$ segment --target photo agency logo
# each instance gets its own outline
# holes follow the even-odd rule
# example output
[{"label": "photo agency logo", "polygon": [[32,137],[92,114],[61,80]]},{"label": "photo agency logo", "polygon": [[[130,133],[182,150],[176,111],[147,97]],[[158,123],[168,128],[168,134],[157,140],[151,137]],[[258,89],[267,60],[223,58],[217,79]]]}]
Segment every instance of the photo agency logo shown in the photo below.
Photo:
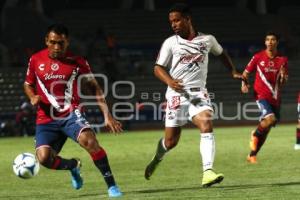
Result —
[{"label": "photo agency logo", "polygon": [[[89,93],[89,88],[85,86],[87,80],[94,78],[99,82],[103,91],[103,98],[107,99],[107,103],[111,109],[111,114],[116,120],[123,121],[138,121],[145,120],[145,115],[151,115],[151,121],[161,121],[165,119],[165,111],[168,104],[165,100],[164,95],[160,92],[138,91],[136,85],[133,81],[125,80],[115,81],[111,83],[106,75],[100,73],[96,74],[86,75],[81,75],[78,77],[77,88],[79,96],[83,101],[78,105],[78,110],[89,110],[87,118],[92,127],[99,128],[105,126],[103,117],[99,112],[99,106],[106,107],[99,100],[98,102],[93,92]],[[242,102],[236,101],[233,103],[215,102],[215,93],[209,93],[209,98],[211,101],[207,102],[207,99],[197,99],[189,98],[189,101],[196,102],[195,106],[200,107],[204,105],[208,105],[212,107],[214,112],[211,118],[213,120],[233,121],[244,120],[258,120],[259,111],[255,102]],[[51,110],[51,114],[54,119],[61,119],[54,114],[58,112],[63,112],[69,109],[71,105],[72,93],[71,95],[72,87],[67,88],[63,97],[56,97]],[[57,81],[51,88],[51,94],[60,83],[68,86],[68,82],[64,81]],[[172,117],[184,120],[187,114],[179,115],[176,112],[172,111]],[[82,120],[82,116],[80,116],[77,121],[79,122],[83,121],[86,125],[86,122]]]}]

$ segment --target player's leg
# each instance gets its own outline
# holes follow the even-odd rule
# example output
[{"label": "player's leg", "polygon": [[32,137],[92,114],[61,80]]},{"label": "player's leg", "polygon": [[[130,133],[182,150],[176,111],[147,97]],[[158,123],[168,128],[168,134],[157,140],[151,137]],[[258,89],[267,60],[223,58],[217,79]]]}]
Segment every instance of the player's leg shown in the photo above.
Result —
[{"label": "player's leg", "polygon": [[208,187],[214,184],[219,183],[224,179],[224,175],[220,173],[217,173],[213,171],[213,166],[215,154],[215,142],[213,130],[212,119],[212,114],[213,114],[211,109],[206,109],[208,110],[204,110],[192,117],[192,122],[199,128],[201,133],[200,148],[200,153],[202,158],[203,172],[202,186],[204,187]]},{"label": "player's leg", "polygon": [[161,138],[158,143],[155,155],[154,156],[150,162],[146,167],[145,171],[144,176],[147,180],[149,180],[151,175],[152,175],[158,165],[163,158],[163,157],[168,151],[176,146],[180,138],[181,131],[180,127],[186,123],[187,123],[187,117],[186,115],[188,107],[186,105],[186,100],[183,98],[179,96],[172,96],[168,97],[167,98],[167,105],[165,117],[165,131],[164,138]]},{"label": "player's leg", "polygon": [[154,172],[159,163],[161,162],[164,156],[169,150],[173,148],[177,145],[180,138],[181,130],[181,128],[179,127],[166,127],[165,130],[165,134],[164,138],[161,138],[158,143],[157,146],[156,152],[154,156],[150,162],[147,166],[145,170],[145,174],[144,175],[147,180],[149,180],[151,176]]},{"label": "player's leg", "polygon": [[294,147],[295,150],[300,150],[300,103],[298,103],[298,108],[297,106],[298,114],[298,124],[296,130],[296,143]]},{"label": "player's leg", "polygon": [[258,101],[257,102],[258,106],[262,114],[260,120],[260,121],[256,129],[257,130],[252,131],[251,133],[250,148],[251,150],[247,158],[247,160],[251,163],[256,163],[256,156],[259,151],[265,142],[269,132],[271,129],[273,125],[274,127],[276,123],[279,118],[279,108],[276,108],[268,103],[266,100],[260,100]]},{"label": "player's leg", "polygon": [[36,154],[39,161],[44,167],[55,170],[70,170],[72,175],[72,185],[75,189],[79,189],[82,187],[83,181],[80,175],[80,160],[75,158],[69,159],[62,158],[58,155],[62,148],[67,138],[59,129],[58,125],[54,122],[50,123],[41,125],[37,125],[35,138],[36,140]]},{"label": "player's leg", "polygon": [[[100,146],[94,132],[90,129],[84,129],[79,136],[78,141],[81,146],[89,153],[96,167],[98,168],[102,175],[107,185],[108,189],[112,188],[116,188],[112,190],[119,190],[116,185],[116,183],[113,175],[110,166],[106,152],[103,147]],[[112,191],[115,193],[119,193],[118,197],[119,196],[121,195],[120,191]]]},{"label": "player's leg", "polygon": [[108,192],[110,197],[117,197],[122,195],[122,194],[117,186],[113,175],[110,166],[107,155],[105,151],[99,144],[94,132],[90,127],[88,123],[83,114],[76,110],[72,114],[70,118],[67,120],[63,129],[66,134],[75,141],[79,143],[90,155],[95,165],[99,170],[104,178],[105,181],[108,187]]}]

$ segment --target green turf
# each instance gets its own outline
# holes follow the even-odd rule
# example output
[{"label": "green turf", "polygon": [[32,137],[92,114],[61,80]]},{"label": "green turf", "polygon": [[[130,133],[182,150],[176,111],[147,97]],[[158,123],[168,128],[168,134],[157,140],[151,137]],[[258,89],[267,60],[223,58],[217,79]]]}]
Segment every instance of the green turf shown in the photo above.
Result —
[{"label": "green turf", "polygon": [[[177,147],[167,155],[150,181],[143,179],[144,168],[153,155],[158,140],[162,135],[162,131],[127,132],[119,136],[104,134],[98,134],[98,138],[107,151],[115,177],[124,194],[122,199],[137,200],[151,199],[155,200],[180,199],[243,199],[280,199],[300,199],[300,152],[293,149],[295,137],[295,126],[280,125],[271,131],[270,136],[259,155],[257,165],[249,165],[245,160],[248,150],[249,131],[254,127],[215,128],[217,150],[215,164],[215,169],[225,174],[225,179],[221,184],[208,188],[201,188],[202,169],[199,152],[199,135],[197,129],[184,129],[180,142]],[[20,152],[33,152],[33,138],[0,138],[0,145],[0,199],[11,200],[30,200],[39,199],[43,200],[94,199],[108,199],[106,188],[103,180],[94,166],[87,153],[74,143],[69,141],[60,155],[67,157],[80,157],[83,161],[82,173],[85,181],[83,189],[76,191],[71,188],[69,172],[63,171],[53,171],[42,168],[38,176],[28,180],[22,180],[14,175],[12,169],[13,158]]]}]

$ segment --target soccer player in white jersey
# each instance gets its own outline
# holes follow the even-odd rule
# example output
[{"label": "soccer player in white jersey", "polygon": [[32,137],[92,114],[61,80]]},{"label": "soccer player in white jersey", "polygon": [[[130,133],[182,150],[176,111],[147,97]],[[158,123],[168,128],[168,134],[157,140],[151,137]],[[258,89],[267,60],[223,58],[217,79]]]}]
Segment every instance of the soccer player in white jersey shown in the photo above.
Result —
[{"label": "soccer player in white jersey", "polygon": [[298,124],[296,130],[296,143],[294,147],[295,150],[300,150],[300,91],[298,94],[298,105],[297,103],[298,107],[297,105],[298,117]]},{"label": "soccer player in white jersey", "polygon": [[[208,67],[208,55],[210,52],[219,57],[225,66],[231,71],[233,78],[242,79],[242,75],[237,72],[230,58],[217,41],[214,36],[197,32],[193,25],[189,7],[185,4],[180,3],[173,6],[169,12],[169,20],[171,27],[176,34],[166,39],[162,45],[154,69],[154,73],[158,79],[167,84],[168,88],[166,94],[167,104],[165,120],[165,136],[159,140],[155,156],[147,166],[145,170],[145,178],[149,180],[154,171],[167,152],[176,146],[179,140],[181,132],[181,127],[189,120],[201,130],[200,152],[202,157],[203,173],[202,187],[208,187],[214,184],[219,183],[224,179],[224,174],[213,172],[213,166],[215,151],[215,143],[212,122],[213,110],[208,93],[206,89],[206,82]],[[170,68],[169,72],[166,68]]]}]

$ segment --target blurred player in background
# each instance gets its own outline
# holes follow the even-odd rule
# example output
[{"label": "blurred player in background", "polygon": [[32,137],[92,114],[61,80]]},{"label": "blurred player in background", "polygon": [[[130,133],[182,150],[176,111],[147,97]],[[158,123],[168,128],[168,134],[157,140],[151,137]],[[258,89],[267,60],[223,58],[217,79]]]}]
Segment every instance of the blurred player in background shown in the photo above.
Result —
[{"label": "blurred player in background", "polygon": [[24,86],[25,92],[29,99],[32,105],[37,106],[36,135],[36,154],[40,163],[47,168],[57,170],[70,170],[72,179],[72,186],[76,189],[81,189],[83,182],[80,172],[81,163],[79,159],[67,159],[63,158],[58,155],[67,139],[70,138],[76,142],[89,153],[95,165],[101,172],[108,187],[108,193],[110,197],[117,197],[122,195],[114,180],[105,150],[99,144],[94,133],[80,108],[79,84],[78,82],[79,76],[84,76],[86,86],[92,91],[105,118],[105,123],[112,132],[116,133],[121,131],[121,124],[112,117],[108,109],[102,90],[93,76],[90,67],[85,59],[79,56],[74,56],[71,52],[67,51],[69,45],[68,30],[64,25],[58,24],[54,24],[48,28],[45,39],[46,48],[33,55],[29,60],[28,69]]},{"label": "blurred player in background", "polygon": [[213,110],[206,87],[206,82],[208,67],[208,54],[212,53],[220,58],[226,67],[231,71],[233,78],[241,79],[242,75],[237,72],[231,60],[214,36],[205,34],[199,32],[193,27],[191,14],[189,8],[186,4],[176,4],[169,10],[169,20],[171,27],[176,34],[166,39],[162,45],[154,68],[154,72],[157,78],[169,86],[166,93],[167,104],[165,120],[165,136],[159,140],[155,156],[147,166],[145,170],[145,178],[149,179],[157,166],[162,160],[164,155],[170,150],[176,146],[180,138],[181,132],[181,126],[185,125],[189,120],[200,129],[201,134],[200,149],[200,153],[202,157],[203,173],[202,186],[207,187],[222,181],[224,177],[222,173],[217,173],[213,170],[213,166],[215,153],[215,142],[212,122]]},{"label": "blurred player in background", "polygon": [[[265,36],[265,49],[255,54],[244,70],[243,75],[246,80],[248,80],[249,74],[256,71],[255,79],[254,84],[254,95],[259,109],[261,113],[260,120],[258,126],[255,130],[251,132],[251,136],[250,147],[251,150],[247,158],[248,162],[253,163],[257,162],[256,156],[260,149],[264,143],[270,130],[280,119],[281,88],[283,84],[287,81],[288,75],[288,69],[287,65],[288,61],[287,57],[283,56],[278,52],[277,47],[279,43],[279,37],[277,33],[273,32],[268,32]],[[250,86],[244,82],[242,82],[241,91],[248,94]]]},{"label": "blurred player in background", "polygon": [[300,91],[298,94],[298,104],[297,108],[298,114],[298,123],[296,131],[296,143],[294,147],[295,150],[300,150]]}]

